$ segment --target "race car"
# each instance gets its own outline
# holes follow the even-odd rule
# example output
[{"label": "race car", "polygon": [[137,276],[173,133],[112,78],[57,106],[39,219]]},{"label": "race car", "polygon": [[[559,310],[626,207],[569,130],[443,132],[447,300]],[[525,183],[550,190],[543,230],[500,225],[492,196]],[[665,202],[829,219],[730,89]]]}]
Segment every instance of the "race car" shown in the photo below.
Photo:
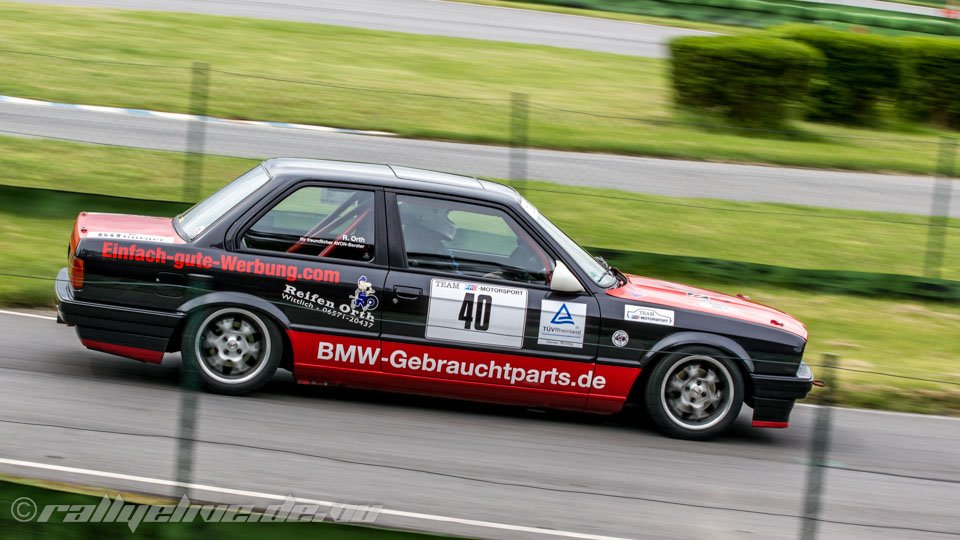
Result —
[{"label": "race car", "polygon": [[660,431],[679,438],[706,439],[729,429],[745,403],[753,408],[753,427],[786,427],[795,401],[808,395],[814,376],[802,359],[807,339],[805,326],[787,314],[740,297],[623,273],[587,253],[511,187],[473,178],[404,167],[303,159],[268,159],[180,215],[170,218],[81,212],[68,246],[68,266],[60,271],[56,287],[59,321],[73,326],[85,347],[154,364],[178,350],[209,391],[237,395],[253,392],[270,380],[278,368],[291,370],[298,383],[366,388],[517,405],[614,414],[629,404],[643,408]]}]

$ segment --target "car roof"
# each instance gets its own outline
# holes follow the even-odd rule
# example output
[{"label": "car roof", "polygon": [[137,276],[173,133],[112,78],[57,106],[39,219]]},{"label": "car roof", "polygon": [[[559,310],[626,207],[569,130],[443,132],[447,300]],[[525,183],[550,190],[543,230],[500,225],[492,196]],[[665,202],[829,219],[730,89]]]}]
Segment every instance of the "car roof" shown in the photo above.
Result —
[{"label": "car roof", "polygon": [[315,159],[295,158],[275,158],[263,162],[263,166],[274,180],[284,182],[300,180],[305,178],[360,183],[383,187],[389,187],[462,196],[476,199],[512,203],[519,203],[520,195],[509,186],[471,177],[403,166]]}]

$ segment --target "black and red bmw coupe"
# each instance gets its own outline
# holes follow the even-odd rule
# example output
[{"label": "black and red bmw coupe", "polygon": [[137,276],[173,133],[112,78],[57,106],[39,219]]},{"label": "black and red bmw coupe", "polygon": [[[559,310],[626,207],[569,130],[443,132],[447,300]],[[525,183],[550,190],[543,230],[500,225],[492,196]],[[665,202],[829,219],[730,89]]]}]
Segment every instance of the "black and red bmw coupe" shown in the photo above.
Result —
[{"label": "black and red bmw coupe", "polygon": [[85,347],[147,362],[160,363],[165,353],[179,352],[211,391],[229,394],[252,393],[271,378],[278,368],[291,370],[299,383],[347,386],[609,414],[632,402],[643,407],[659,429],[672,436],[699,440],[722,433],[736,418],[744,402],[752,408],[754,427],[786,427],[795,400],[805,397],[813,383],[813,373],[802,360],[807,336],[805,326],[787,314],[739,297],[623,273],[588,254],[513,189],[488,181],[404,167],[299,159],[275,159],[264,162],[179,216],[166,218],[81,212],[70,240],[68,267],[60,271],[57,288],[60,321],[74,326]]}]

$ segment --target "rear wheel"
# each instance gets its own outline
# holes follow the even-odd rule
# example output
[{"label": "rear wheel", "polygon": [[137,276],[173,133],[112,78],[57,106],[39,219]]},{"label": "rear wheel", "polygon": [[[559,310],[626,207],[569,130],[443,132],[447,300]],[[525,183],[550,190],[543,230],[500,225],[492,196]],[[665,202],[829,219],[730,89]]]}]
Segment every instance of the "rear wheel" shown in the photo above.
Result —
[{"label": "rear wheel", "polygon": [[197,313],[189,319],[182,343],[183,362],[195,368],[205,387],[214,392],[235,395],[250,393],[260,388],[273,377],[282,356],[282,338],[275,324],[267,317],[250,310],[236,307],[211,308]]},{"label": "rear wheel", "polygon": [[671,436],[679,438],[701,440],[716,436],[727,430],[736,419],[743,403],[744,389],[743,377],[737,364],[714,349],[698,346],[690,346],[672,352],[656,364],[646,384],[644,400],[649,416],[659,430]]}]

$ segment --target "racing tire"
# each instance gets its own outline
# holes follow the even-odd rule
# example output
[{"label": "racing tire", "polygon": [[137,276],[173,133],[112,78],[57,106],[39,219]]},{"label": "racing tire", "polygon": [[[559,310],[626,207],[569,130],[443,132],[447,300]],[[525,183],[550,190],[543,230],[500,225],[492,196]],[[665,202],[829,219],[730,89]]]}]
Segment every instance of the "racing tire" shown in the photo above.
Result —
[{"label": "racing tire", "polygon": [[217,393],[231,395],[242,395],[254,392],[270,381],[277,369],[282,357],[283,339],[277,326],[269,317],[252,310],[231,306],[206,309],[192,314],[188,320],[182,339],[181,352],[185,369],[193,369],[207,390]]},{"label": "racing tire", "polygon": [[737,418],[743,403],[745,386],[742,373],[735,360],[727,357],[715,349],[701,346],[688,346],[669,353],[655,364],[644,389],[644,403],[648,416],[659,431],[671,437],[692,440],[706,440],[721,434],[727,430]]}]

